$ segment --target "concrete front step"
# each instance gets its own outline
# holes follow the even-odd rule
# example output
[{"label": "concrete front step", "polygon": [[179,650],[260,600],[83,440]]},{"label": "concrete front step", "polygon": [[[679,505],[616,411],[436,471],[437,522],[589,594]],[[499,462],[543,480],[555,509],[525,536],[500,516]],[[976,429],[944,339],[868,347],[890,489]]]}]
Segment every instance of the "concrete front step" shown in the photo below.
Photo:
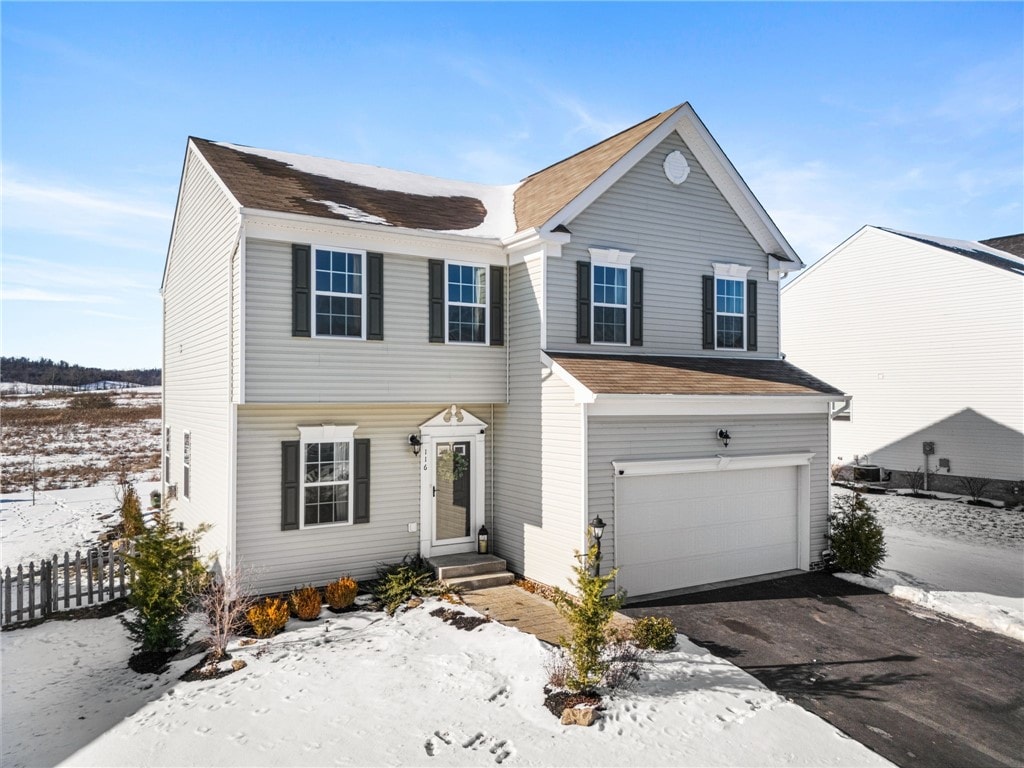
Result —
[{"label": "concrete front step", "polygon": [[474,553],[461,553],[457,554],[429,558],[429,562],[434,568],[436,576],[439,580],[449,582],[454,578],[476,576],[504,572],[506,568],[506,561],[493,555],[481,555]]},{"label": "concrete front step", "polygon": [[511,584],[514,580],[514,575],[507,571],[454,577],[447,578],[442,581],[450,587],[458,587],[465,591],[472,591]]}]

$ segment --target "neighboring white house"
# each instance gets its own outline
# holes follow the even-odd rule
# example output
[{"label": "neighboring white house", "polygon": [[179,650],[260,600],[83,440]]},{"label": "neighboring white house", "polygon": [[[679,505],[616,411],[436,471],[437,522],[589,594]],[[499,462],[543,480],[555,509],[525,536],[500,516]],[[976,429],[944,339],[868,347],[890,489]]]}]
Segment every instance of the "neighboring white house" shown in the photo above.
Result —
[{"label": "neighboring white house", "polygon": [[494,187],[193,138],[189,139],[163,284],[166,480],[176,516],[188,525],[213,524],[203,543],[225,562],[257,566],[261,592],[329,582],[345,573],[368,579],[379,565],[416,552],[425,556],[474,551],[479,527],[486,522],[494,548],[518,574],[563,586],[595,516],[606,521],[603,567],[620,566],[619,583],[635,596],[738,577],[816,566],[826,542],[829,413],[844,394],[779,358],[779,279],[803,265],[689,105],[683,103],[508,187]]},{"label": "neighboring white house", "polygon": [[849,421],[836,421],[832,433],[832,458],[836,462],[880,465],[888,470],[912,471],[918,468],[938,473],[929,479],[933,490],[963,491],[959,477],[997,478],[990,491],[1000,495],[1024,478],[1024,257],[1024,234],[978,242],[954,240],[866,226],[782,288],[783,349],[788,359],[822,376],[853,396]]}]

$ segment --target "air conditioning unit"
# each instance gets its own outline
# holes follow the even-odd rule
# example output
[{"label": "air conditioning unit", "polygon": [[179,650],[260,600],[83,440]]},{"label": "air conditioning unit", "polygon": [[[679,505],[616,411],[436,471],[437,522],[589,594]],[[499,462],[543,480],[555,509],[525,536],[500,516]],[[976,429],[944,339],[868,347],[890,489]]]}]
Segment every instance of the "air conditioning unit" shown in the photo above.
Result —
[{"label": "air conditioning unit", "polygon": [[884,477],[884,472],[882,467],[874,465],[855,465],[853,468],[853,477],[855,482],[877,483],[882,481]]}]

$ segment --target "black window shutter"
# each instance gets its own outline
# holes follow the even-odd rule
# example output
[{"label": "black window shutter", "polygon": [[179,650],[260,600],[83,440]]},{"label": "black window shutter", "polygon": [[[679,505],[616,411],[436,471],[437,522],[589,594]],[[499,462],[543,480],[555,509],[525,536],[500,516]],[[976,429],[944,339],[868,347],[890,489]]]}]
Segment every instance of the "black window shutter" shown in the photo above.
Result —
[{"label": "black window shutter", "polygon": [[444,308],[445,304],[444,295],[445,288],[444,271],[444,261],[431,259],[428,263],[429,279],[429,342],[434,343],[445,343],[445,327]]},{"label": "black window shutter", "polygon": [[358,524],[370,522],[370,439],[354,439],[354,467],[353,471],[354,489],[354,506],[353,523]]},{"label": "black window shutter", "polygon": [[715,314],[714,310],[715,298],[715,280],[713,275],[704,275],[702,279],[703,283],[703,288],[702,292],[703,298],[703,349],[715,349]]},{"label": "black window shutter", "polygon": [[591,340],[590,328],[591,324],[591,266],[589,262],[579,261],[577,265],[577,343],[589,344]]},{"label": "black window shutter", "polygon": [[379,253],[367,253],[367,336],[367,340],[383,340],[383,255]]},{"label": "black window shutter", "polygon": [[752,351],[757,351],[757,284],[756,280],[747,280],[747,350]]},{"label": "black window shutter", "polygon": [[292,303],[292,335],[309,337],[311,333],[310,325],[311,321],[311,265],[310,246],[306,245],[292,244],[292,286],[293,290]]},{"label": "black window shutter", "polygon": [[643,346],[643,269],[638,267],[631,267],[630,286],[631,295],[630,308],[630,346]]},{"label": "black window shutter", "polygon": [[504,267],[496,266],[491,266],[490,271],[490,345],[500,346],[504,344]]},{"label": "black window shutter", "polygon": [[281,478],[282,495],[281,518],[281,530],[294,530],[299,528],[300,488],[300,441],[295,441],[282,441],[281,446],[282,465]]}]

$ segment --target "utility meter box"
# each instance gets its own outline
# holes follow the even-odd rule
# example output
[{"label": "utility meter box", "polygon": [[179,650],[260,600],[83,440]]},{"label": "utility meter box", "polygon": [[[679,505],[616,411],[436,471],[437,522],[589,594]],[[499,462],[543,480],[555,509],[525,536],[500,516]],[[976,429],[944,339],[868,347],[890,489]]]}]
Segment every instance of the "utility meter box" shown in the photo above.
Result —
[{"label": "utility meter box", "polygon": [[927,442],[923,442],[923,454],[927,456],[934,455],[935,453],[935,443],[929,441]]}]

